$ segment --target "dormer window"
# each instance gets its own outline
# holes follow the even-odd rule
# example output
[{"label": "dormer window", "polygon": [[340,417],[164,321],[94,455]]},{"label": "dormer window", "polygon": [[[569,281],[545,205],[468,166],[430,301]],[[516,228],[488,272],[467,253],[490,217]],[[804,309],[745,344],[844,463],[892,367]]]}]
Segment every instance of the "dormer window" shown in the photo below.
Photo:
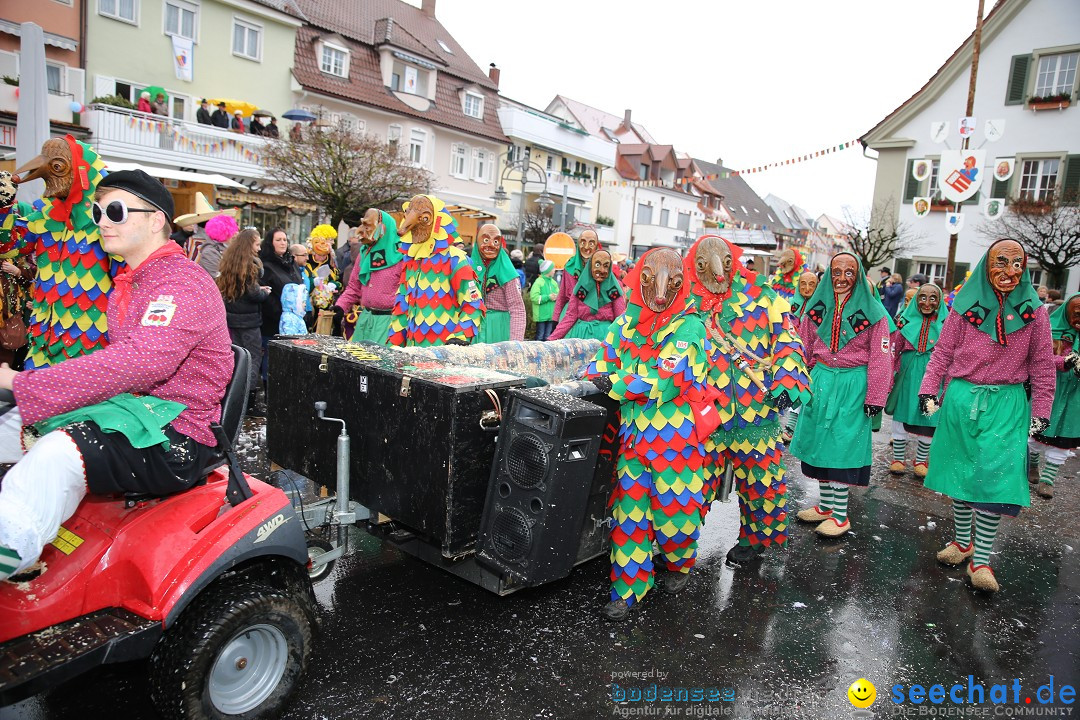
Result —
[{"label": "dormer window", "polygon": [[481,94],[470,91],[464,92],[464,103],[463,110],[465,115],[473,118],[482,119],[484,111],[484,98]]},{"label": "dormer window", "polygon": [[349,59],[349,52],[346,48],[324,41],[321,43],[320,58],[320,70],[325,73],[339,77],[344,78],[348,77]]}]

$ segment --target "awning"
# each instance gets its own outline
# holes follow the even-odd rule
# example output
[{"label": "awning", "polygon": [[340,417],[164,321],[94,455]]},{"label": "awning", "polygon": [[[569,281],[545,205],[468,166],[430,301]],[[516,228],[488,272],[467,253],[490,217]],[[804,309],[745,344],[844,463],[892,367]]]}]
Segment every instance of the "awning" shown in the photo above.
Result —
[{"label": "awning", "polygon": [[457,215],[465,218],[469,218],[491,220],[495,220],[496,216],[488,212],[478,208],[474,208],[469,206],[457,204],[458,205],[447,205],[444,210],[451,215]]},{"label": "awning", "polygon": [[174,179],[223,187],[246,189],[243,185],[229,178],[219,174],[206,174],[170,168],[162,168],[139,164],[107,161],[106,166],[107,171],[134,170],[139,169],[156,178]]},{"label": "awning", "polygon": [[227,190],[217,192],[216,201],[220,204],[226,204],[235,206],[252,204],[264,207],[284,207],[299,213],[308,213],[318,209],[317,205],[290,197],[256,192]]}]

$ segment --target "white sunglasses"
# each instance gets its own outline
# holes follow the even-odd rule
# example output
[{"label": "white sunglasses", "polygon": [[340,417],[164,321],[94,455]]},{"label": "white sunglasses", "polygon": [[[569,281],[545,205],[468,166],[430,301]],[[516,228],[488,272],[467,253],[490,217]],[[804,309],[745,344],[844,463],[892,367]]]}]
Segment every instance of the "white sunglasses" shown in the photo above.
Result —
[{"label": "white sunglasses", "polygon": [[103,216],[109,219],[111,223],[117,225],[124,224],[127,220],[130,213],[138,212],[141,213],[154,213],[160,211],[156,209],[129,208],[124,201],[119,198],[110,202],[103,208],[99,203],[94,202],[92,208],[92,216],[95,224],[100,224]]}]

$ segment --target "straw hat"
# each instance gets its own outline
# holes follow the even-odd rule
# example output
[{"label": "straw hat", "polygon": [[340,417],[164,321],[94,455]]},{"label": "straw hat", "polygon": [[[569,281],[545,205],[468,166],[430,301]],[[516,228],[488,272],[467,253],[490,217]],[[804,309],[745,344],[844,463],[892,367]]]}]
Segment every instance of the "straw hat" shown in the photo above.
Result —
[{"label": "straw hat", "polygon": [[199,224],[219,215],[229,215],[239,220],[241,212],[241,208],[232,208],[221,210],[215,210],[209,203],[202,192],[196,192],[195,197],[195,212],[176,217],[173,222],[180,227]]}]

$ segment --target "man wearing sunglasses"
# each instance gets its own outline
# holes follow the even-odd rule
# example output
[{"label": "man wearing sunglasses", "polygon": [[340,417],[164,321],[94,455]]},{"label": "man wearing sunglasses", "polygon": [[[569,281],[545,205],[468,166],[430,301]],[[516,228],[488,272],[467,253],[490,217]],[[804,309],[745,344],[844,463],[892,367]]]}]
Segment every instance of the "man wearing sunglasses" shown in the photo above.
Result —
[{"label": "man wearing sunglasses", "polygon": [[[116,276],[107,311],[110,344],[101,350],[49,367],[20,373],[0,364],[0,388],[13,390],[23,425],[41,436],[21,459],[0,457],[0,462],[19,461],[9,470],[0,489],[0,580],[31,566],[87,492],[106,494],[133,492],[166,495],[188,488],[200,479],[216,444],[209,425],[220,419],[221,403],[233,366],[223,301],[213,280],[168,238],[174,203],[165,186],[140,170],[111,173],[99,183],[92,215],[100,227],[103,249],[126,262]],[[0,448],[11,446],[0,438]]]}]

